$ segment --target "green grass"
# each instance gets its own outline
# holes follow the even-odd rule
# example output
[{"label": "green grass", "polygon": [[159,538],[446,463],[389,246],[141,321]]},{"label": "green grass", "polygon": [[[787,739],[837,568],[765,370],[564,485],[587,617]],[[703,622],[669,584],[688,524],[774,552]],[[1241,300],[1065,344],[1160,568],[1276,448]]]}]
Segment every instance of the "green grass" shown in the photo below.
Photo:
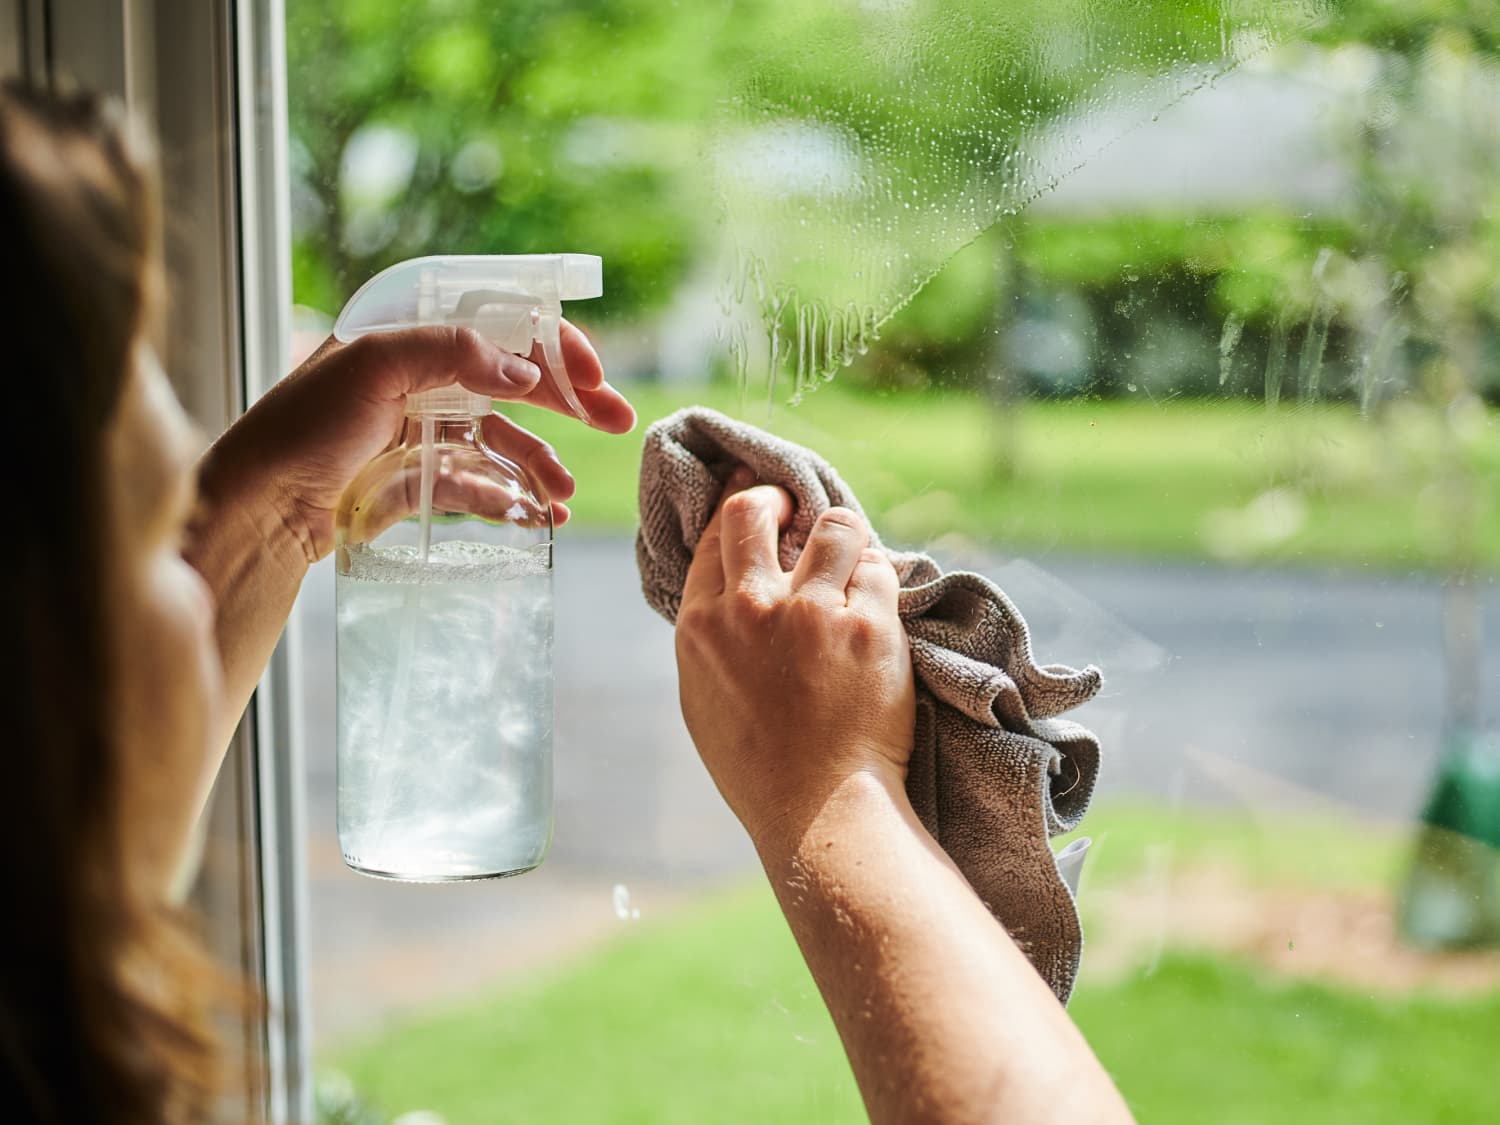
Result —
[{"label": "green grass", "polygon": [[[342,1047],[325,1061],[347,1073],[365,1096],[391,1114],[420,1108],[439,1112],[450,1124],[518,1122],[696,1123],[755,1122],[825,1125],[864,1120],[858,1097],[834,1031],[767,887],[760,882],[708,898],[672,916],[630,928],[627,936],[520,986],[414,1020],[376,1038]],[[1420,996],[1374,998],[1320,985],[1268,980],[1252,967],[1216,957],[1170,951],[1153,970],[1082,986],[1071,1010],[1144,1122],[1467,1122],[1494,1119],[1500,1099],[1492,1078],[1500,993],[1452,1001]],[[1123,805],[1099,810],[1089,818],[1097,849],[1085,874],[1085,893],[1138,874],[1151,848],[1193,846],[1195,853],[1243,868],[1258,880],[1338,887],[1388,886],[1404,856],[1401,837],[1390,830]]]},{"label": "green grass", "polygon": [[858,1097],[832,1026],[767,887],[761,885],[718,895],[668,920],[640,924],[625,938],[538,982],[474,1004],[413,1022],[389,1035],[333,1056],[364,1096],[392,1114],[418,1108],[439,1111],[451,1125],[535,1122],[673,1125],[712,1121],[833,1122],[860,1120]]},{"label": "green grass", "polygon": [[1470,1125],[1500,1116],[1500,1092],[1494,1081],[1495,1030],[1500,1026],[1500,994],[1460,1001],[1421,997],[1397,999],[1356,995],[1310,984],[1267,981],[1250,969],[1203,956],[1170,956],[1151,973],[1140,972],[1112,987],[1081,991],[1072,1005],[1073,1014],[1142,1123],[1239,1125],[1316,1122],[1320,1125],[1403,1125],[1414,1122]]},{"label": "green grass", "polygon": [[1349,890],[1391,887],[1401,875],[1408,858],[1409,834],[1403,827],[1390,823],[1375,823],[1328,813],[1318,817],[1235,812],[1211,809],[1169,809],[1151,802],[1114,802],[1090,811],[1081,829],[1053,841],[1055,849],[1082,835],[1093,839],[1083,878],[1089,886],[1110,886],[1130,881],[1163,862],[1232,868],[1254,885]]},{"label": "green grass", "polygon": [[[977,398],[961,395],[881,395],[833,383],[794,408],[779,404],[769,417],[763,399],[744,403],[736,389],[717,385],[688,391],[645,386],[631,392],[644,424],[694,400],[742,417],[820,450],[850,482],[889,540],[919,545],[945,535],[1006,548],[1164,557],[1219,557],[1232,562],[1372,564],[1384,568],[1430,568],[1441,564],[1450,536],[1443,521],[1442,451],[1455,443],[1417,406],[1394,411],[1379,422],[1367,422],[1345,405],[1267,409],[1250,402],[1027,402],[1004,418]],[[573,422],[527,408],[516,408],[517,417],[555,443],[580,480],[574,509],[581,527],[628,529],[634,525],[641,430],[623,439],[584,431]],[[1500,492],[1500,415],[1482,413],[1467,442],[1481,514],[1475,522],[1476,551],[1484,567],[1500,568],[1500,506],[1487,500]]]}]

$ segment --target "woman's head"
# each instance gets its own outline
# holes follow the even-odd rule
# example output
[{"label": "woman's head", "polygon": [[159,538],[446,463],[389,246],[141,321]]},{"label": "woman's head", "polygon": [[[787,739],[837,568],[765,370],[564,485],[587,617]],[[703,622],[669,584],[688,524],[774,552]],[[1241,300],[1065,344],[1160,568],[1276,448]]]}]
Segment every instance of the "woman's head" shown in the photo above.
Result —
[{"label": "woman's head", "polygon": [[0,1103],[34,1120],[162,1121],[183,1118],[208,1095],[212,1056],[190,950],[170,916],[165,891],[189,827],[218,689],[210,600],[178,552],[191,495],[191,434],[153,358],[162,300],[158,206],[151,166],[111,105],[86,97],[57,97],[9,87],[0,90],[0,236],[11,275],[0,314],[5,349],[13,498],[0,565],[0,601],[7,626],[0,686],[9,729],[0,846],[7,858],[11,924],[0,929]]}]

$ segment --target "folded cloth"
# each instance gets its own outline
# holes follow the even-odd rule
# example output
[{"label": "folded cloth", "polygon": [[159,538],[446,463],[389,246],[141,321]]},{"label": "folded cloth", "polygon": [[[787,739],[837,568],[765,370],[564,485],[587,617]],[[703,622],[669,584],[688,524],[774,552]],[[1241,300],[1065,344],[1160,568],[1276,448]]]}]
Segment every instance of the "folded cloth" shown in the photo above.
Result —
[{"label": "folded cloth", "polygon": [[[909,636],[917,687],[917,716],[907,793],[922,822],[1064,1004],[1071,993],[1081,954],[1082,934],[1076,906],[1047,840],[1077,827],[1086,810],[1099,772],[1100,743],[1085,727],[1056,717],[1094,696],[1103,683],[1099,669],[1036,664],[1023,616],[997,586],[977,573],[945,573],[923,554],[887,551],[900,577],[899,612]],[[829,464],[812,451],[705,408],[693,406],[657,422],[646,433],[640,479],[640,520],[637,555],[646,601],[669,621],[675,621],[691,559],[733,469],[743,462],[765,483],[780,485],[792,495],[795,509],[778,545],[783,569],[792,569],[820,513],[835,505],[862,512],[854,494]]]}]

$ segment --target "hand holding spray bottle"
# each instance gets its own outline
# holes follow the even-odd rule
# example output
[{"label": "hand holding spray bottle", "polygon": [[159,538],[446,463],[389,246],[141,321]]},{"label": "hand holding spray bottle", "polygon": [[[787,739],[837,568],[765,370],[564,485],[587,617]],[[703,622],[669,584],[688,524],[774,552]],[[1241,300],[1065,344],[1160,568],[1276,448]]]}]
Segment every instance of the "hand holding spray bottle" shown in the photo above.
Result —
[{"label": "hand holding spray bottle", "polygon": [[[485,444],[480,423],[493,407],[489,399],[456,385],[409,395],[401,443],[373,460],[352,482],[340,503],[336,524],[338,687],[338,830],[345,863],[366,874],[402,880],[440,881],[494,878],[529,871],[543,860],[552,835],[553,623],[551,503],[528,472]],[[596,255],[426,256],[398,264],[370,279],[348,303],[335,324],[335,336],[346,343],[367,334],[425,325],[470,326],[502,348],[526,356],[539,341],[558,395],[582,421],[589,421],[566,372],[560,341],[561,302],[602,295],[602,262]]]}]

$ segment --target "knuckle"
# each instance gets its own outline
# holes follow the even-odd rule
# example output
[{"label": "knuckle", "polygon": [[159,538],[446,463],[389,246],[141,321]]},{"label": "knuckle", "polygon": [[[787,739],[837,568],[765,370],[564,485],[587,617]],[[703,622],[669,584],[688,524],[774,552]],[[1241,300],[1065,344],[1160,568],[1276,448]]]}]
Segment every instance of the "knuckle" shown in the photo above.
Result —
[{"label": "knuckle", "polygon": [[835,507],[829,509],[820,515],[816,525],[818,530],[831,534],[853,534],[867,538],[868,534],[866,523],[858,514],[847,508]]},{"label": "knuckle", "polygon": [[701,662],[709,654],[720,631],[719,626],[712,613],[703,606],[685,608],[679,613],[675,637],[676,650],[679,658],[690,657],[696,662]]},{"label": "knuckle", "polygon": [[744,491],[730,496],[723,501],[722,509],[725,520],[737,522],[743,522],[753,519],[759,512],[761,507],[757,497],[752,492]]},{"label": "knuckle", "polygon": [[340,351],[343,358],[356,368],[362,368],[379,361],[381,355],[389,346],[391,341],[382,338],[384,333],[372,333],[360,337],[341,346]]},{"label": "knuckle", "polygon": [[789,624],[797,633],[810,633],[825,630],[833,616],[830,607],[812,597],[798,594],[788,601],[787,610]]},{"label": "knuckle", "polygon": [[764,618],[769,608],[764,598],[753,586],[741,586],[728,601],[728,615],[733,626],[742,631],[747,631],[758,626]]},{"label": "knuckle", "polygon": [[847,624],[849,646],[859,655],[864,656],[883,650],[887,647],[890,637],[890,633],[884,622],[875,620],[863,614],[855,613],[849,616]]},{"label": "knuckle", "polygon": [[700,603],[685,603],[679,610],[676,621],[676,633],[679,639],[693,637],[703,631],[706,621],[707,615]]},{"label": "knuckle", "polygon": [[466,326],[453,326],[448,329],[452,334],[450,343],[451,353],[450,361],[453,366],[455,377],[460,370],[470,375],[485,370],[497,372],[503,371],[504,361],[501,351],[473,328]]},{"label": "knuckle", "polygon": [[451,345],[456,356],[465,359],[488,357],[489,345],[479,332],[468,326],[450,326]]}]

